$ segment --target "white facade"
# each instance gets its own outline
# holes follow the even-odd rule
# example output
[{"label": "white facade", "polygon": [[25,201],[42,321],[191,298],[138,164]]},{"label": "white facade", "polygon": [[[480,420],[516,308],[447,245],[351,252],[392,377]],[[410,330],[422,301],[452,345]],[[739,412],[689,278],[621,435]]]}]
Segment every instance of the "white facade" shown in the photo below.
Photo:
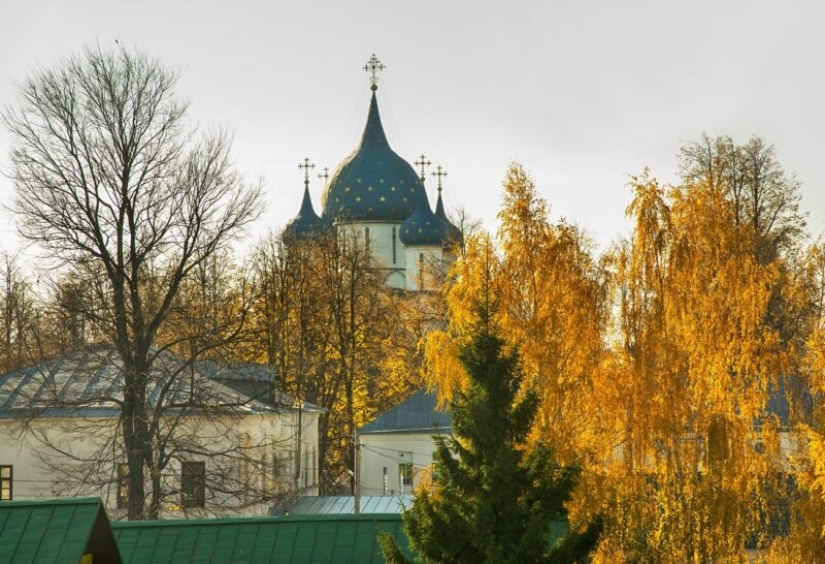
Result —
[{"label": "white facade", "polygon": [[432,483],[435,468],[433,456],[435,445],[431,433],[386,433],[382,434],[365,434],[360,436],[360,466],[361,494],[366,496],[408,494],[421,485],[425,487]]},{"label": "white facade", "polygon": [[[239,416],[186,417],[175,431],[179,438],[190,436],[209,441],[204,447],[212,454],[177,454],[163,471],[162,486],[164,494],[160,518],[171,518],[222,515],[227,516],[264,515],[277,496],[287,494],[318,495],[318,410],[302,412],[299,434],[297,411],[248,414]],[[22,421],[12,417],[0,417],[0,466],[11,467],[11,491],[14,499],[49,499],[57,497],[101,496],[108,514],[114,519],[126,518],[125,504],[128,488],[119,472],[126,461],[116,448],[111,449],[111,459],[100,459],[101,446],[118,439],[119,423],[115,417],[64,417],[47,416],[37,418],[24,425]],[[184,501],[182,491],[182,462],[203,463],[204,474],[203,503]],[[146,492],[151,491],[147,476]],[[244,456],[237,456],[240,448]],[[94,464],[88,461],[94,455]]]},{"label": "white facade", "polygon": [[[318,457],[320,408],[272,391],[273,380],[265,368],[257,365],[227,365],[201,361],[196,371],[169,352],[158,351],[147,376],[145,412],[148,460],[143,461],[145,506],[162,518],[217,515],[265,515],[269,506],[287,496],[318,494]],[[0,375],[0,497],[18,499],[95,496],[103,498],[108,513],[115,518],[124,517],[129,498],[129,473],[120,412],[126,377],[113,346],[96,345],[32,367]]]},{"label": "white facade", "polygon": [[439,288],[443,280],[446,267],[444,261],[442,246],[426,246],[406,247],[405,251],[406,257],[406,289],[411,291],[428,290],[435,290]]},{"label": "white facade", "polygon": [[340,223],[336,225],[339,237],[344,237],[348,239],[363,242],[370,253],[372,259],[378,267],[385,271],[385,281],[388,286],[401,289],[405,288],[407,284],[406,261],[405,249],[399,238],[401,223],[365,222],[354,222],[352,223]]}]

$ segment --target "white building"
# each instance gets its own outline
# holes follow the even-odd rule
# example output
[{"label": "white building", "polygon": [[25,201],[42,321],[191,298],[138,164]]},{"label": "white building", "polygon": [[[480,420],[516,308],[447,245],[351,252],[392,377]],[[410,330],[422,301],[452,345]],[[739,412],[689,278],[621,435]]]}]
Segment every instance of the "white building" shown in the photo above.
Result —
[{"label": "white building", "polygon": [[363,427],[359,431],[360,453],[359,476],[362,496],[409,494],[421,484],[437,478],[437,469],[434,465],[433,455],[435,448],[433,435],[452,435],[451,418],[447,412],[438,409],[435,395],[420,391],[407,400]]},{"label": "white building", "polygon": [[[318,422],[321,409],[273,392],[263,369],[249,365],[231,366],[203,363],[195,369],[169,353],[158,353],[149,379],[146,417],[150,424],[158,496],[161,518],[218,515],[265,515],[271,505],[286,496],[318,494]],[[123,448],[121,414],[123,370],[112,347],[99,346],[36,366],[0,375],[0,489],[3,499],[35,499],[74,496],[101,496],[111,517],[124,518],[128,499],[128,466]],[[145,489],[147,497],[154,488],[147,468]],[[262,393],[253,393],[256,385]]]}]

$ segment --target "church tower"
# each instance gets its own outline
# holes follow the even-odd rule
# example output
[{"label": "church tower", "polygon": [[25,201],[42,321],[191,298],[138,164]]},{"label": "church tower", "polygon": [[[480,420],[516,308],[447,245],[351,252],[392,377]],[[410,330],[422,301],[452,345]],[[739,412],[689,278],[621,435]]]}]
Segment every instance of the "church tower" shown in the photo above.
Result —
[{"label": "church tower", "polygon": [[[329,178],[323,191],[321,217],[315,214],[308,192],[308,167],[305,174],[304,198],[298,215],[288,223],[283,235],[302,237],[311,236],[332,225],[338,235],[364,241],[376,266],[384,271],[386,284],[395,288],[412,290],[433,289],[435,282],[424,276],[424,267],[446,270],[445,260],[450,256],[445,250],[451,240],[455,240],[457,228],[447,221],[441,198],[441,180],[439,176],[439,198],[436,212],[432,211],[422,179],[409,163],[391,149],[383,128],[377,100],[378,74],[385,67],[373,54],[364,68],[369,73],[371,97],[365,128],[358,146],[342,161]],[[312,166],[306,158],[303,166]]]}]

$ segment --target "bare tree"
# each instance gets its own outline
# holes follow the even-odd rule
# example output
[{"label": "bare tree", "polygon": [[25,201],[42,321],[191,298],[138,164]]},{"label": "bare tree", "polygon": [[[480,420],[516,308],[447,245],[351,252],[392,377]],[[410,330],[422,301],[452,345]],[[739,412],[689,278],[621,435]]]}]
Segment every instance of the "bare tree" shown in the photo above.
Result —
[{"label": "bare tree", "polygon": [[805,217],[799,210],[800,195],[800,184],[794,176],[787,174],[777,159],[775,148],[758,137],[752,137],[746,144],[738,145],[728,136],[713,138],[704,135],[700,141],[688,144],[681,149],[680,160],[681,174],[687,183],[706,182],[713,186],[721,186],[731,204],[736,224],[750,229],[754,256],[760,264],[767,264],[777,259],[782,252],[794,251],[804,235]]},{"label": "bare tree", "polygon": [[2,338],[0,338],[0,373],[16,369],[38,358],[36,343],[37,307],[36,300],[31,283],[21,267],[19,255],[5,251],[0,254],[0,327],[2,327]]},{"label": "bare tree", "polygon": [[19,108],[6,111],[2,118],[12,137],[11,174],[16,191],[15,210],[23,238],[37,244],[62,263],[102,274],[94,288],[100,305],[86,320],[114,345],[124,374],[123,394],[120,404],[119,427],[128,467],[128,519],[141,519],[146,515],[147,485],[153,459],[148,377],[157,354],[152,351],[167,344],[155,342],[185,281],[205,260],[228,244],[259,213],[260,187],[246,185],[234,170],[230,158],[231,139],[225,132],[198,136],[186,119],[187,104],[174,95],[178,73],[142,53],[121,48],[113,52],[89,46],[79,55],[70,57],[53,68],[35,71],[21,84]]}]

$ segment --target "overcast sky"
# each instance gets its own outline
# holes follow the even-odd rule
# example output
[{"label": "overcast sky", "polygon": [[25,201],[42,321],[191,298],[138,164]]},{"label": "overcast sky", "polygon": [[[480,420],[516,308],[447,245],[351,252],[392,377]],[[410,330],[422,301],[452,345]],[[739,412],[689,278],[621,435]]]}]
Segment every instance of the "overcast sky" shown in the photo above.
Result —
[{"label": "overcast sky", "polygon": [[[581,225],[604,248],[627,232],[624,210],[630,201],[627,178],[648,166],[662,182],[674,181],[679,146],[708,135],[730,134],[740,144],[755,134],[775,145],[781,164],[800,179],[812,235],[825,233],[825,1],[699,0],[684,2],[628,0],[473,1],[234,1],[4,0],[0,12],[0,104],[16,105],[16,85],[31,68],[54,65],[89,42],[114,47],[114,41],[141,49],[182,70],[178,93],[191,101],[190,116],[204,128],[225,126],[234,132],[234,152],[238,166],[250,180],[264,177],[268,206],[251,238],[284,225],[299,208],[302,186],[298,163],[305,157],[332,170],[356,146],[365,121],[369,98],[368,79],[362,68],[373,51],[387,67],[380,77],[378,96],[385,130],[395,151],[411,163],[422,153],[448,171],[443,190],[448,208],[462,207],[494,230],[503,177],[510,160],[520,161],[532,174],[553,215]],[[13,218],[2,211],[2,248],[12,245]],[[0,131],[0,163],[7,168],[9,140],[5,130]],[[0,176],[0,202],[10,202],[13,192],[9,179]],[[311,190],[318,211],[322,184],[314,177]]]}]

